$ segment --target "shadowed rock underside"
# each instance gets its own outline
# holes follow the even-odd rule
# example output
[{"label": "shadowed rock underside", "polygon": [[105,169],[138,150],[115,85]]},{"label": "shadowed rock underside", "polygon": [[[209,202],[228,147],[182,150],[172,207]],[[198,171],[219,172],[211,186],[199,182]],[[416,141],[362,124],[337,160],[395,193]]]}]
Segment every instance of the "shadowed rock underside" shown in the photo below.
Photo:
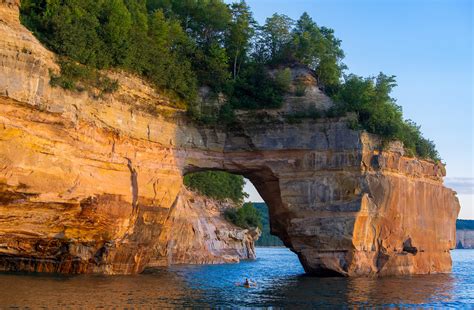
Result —
[{"label": "shadowed rock underside", "polygon": [[[272,232],[283,240],[284,244],[297,254],[306,272],[317,275],[382,275],[448,272],[451,268],[450,249],[455,247],[455,221],[460,207],[454,191],[443,186],[444,167],[439,164],[405,156],[401,145],[393,143],[382,151],[377,137],[349,129],[345,118],[336,119],[304,120],[298,123],[285,122],[285,113],[300,109],[297,98],[288,97],[284,108],[255,115],[239,115],[241,121],[227,128],[199,126],[187,119],[184,112],[170,107],[169,100],[137,77],[124,73],[110,72],[110,76],[119,80],[119,90],[111,95],[69,92],[49,85],[50,73],[59,71],[54,58],[19,21],[17,0],[0,0],[0,270],[44,271],[46,272],[128,274],[141,272],[145,267],[166,263],[170,253],[185,260],[185,251],[176,248],[170,251],[170,242],[179,243],[182,230],[173,208],[180,204],[183,174],[196,171],[220,170],[241,174],[250,179],[268,205]],[[305,105],[327,106],[331,101],[315,87],[300,101]],[[197,213],[191,210],[189,216],[199,222]],[[251,258],[251,250],[242,253]],[[187,215],[182,207],[180,217]],[[209,262],[204,258],[195,262]]]}]

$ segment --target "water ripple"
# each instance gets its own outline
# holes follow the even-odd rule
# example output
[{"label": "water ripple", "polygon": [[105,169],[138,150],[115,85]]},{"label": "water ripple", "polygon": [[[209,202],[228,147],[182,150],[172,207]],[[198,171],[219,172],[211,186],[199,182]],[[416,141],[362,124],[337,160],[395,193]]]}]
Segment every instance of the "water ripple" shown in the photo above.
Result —
[{"label": "water ripple", "polygon": [[[185,307],[263,307],[284,308],[385,307],[416,307],[467,308],[474,307],[474,250],[456,250],[452,252],[453,260],[453,274],[375,278],[317,278],[305,276],[296,256],[285,248],[257,248],[258,260],[229,265],[187,266],[177,266],[147,270],[144,274],[133,276],[95,276],[91,275],[71,276],[0,274],[0,308],[44,307],[49,308],[100,308]],[[258,282],[257,288],[248,289],[238,286],[246,277]]]}]

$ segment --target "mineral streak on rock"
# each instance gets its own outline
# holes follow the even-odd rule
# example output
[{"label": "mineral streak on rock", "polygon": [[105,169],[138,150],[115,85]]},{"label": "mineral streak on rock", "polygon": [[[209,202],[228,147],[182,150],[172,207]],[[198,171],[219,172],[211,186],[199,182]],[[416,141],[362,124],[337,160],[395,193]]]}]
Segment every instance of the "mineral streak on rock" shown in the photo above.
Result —
[{"label": "mineral streak on rock", "polygon": [[216,202],[193,192],[183,189],[172,207],[165,225],[161,232],[155,253],[147,266],[164,266],[174,264],[209,264],[238,262],[242,259],[256,259],[254,243],[260,235],[260,230],[256,228],[252,229],[243,229],[233,225],[223,219],[222,214],[225,209],[234,207],[232,203]]},{"label": "mineral streak on rock", "polygon": [[[235,260],[229,256],[253,257],[245,237],[233,237],[232,228],[223,228],[211,211],[200,208],[205,203],[182,190],[182,176],[189,172],[212,169],[242,174],[251,180],[268,205],[272,232],[280,237],[286,245],[298,255],[305,270],[310,274],[354,276],[448,272],[451,268],[450,249],[455,247],[455,220],[459,211],[459,205],[455,192],[443,186],[444,167],[439,164],[405,156],[402,147],[395,142],[381,152],[378,137],[348,129],[345,119],[305,120],[297,124],[286,123],[279,113],[291,113],[298,100],[290,97],[282,111],[265,111],[267,119],[241,115],[246,121],[229,128],[210,128],[197,125],[187,120],[182,111],[171,108],[168,99],[138,78],[124,73],[110,72],[111,76],[119,80],[119,91],[99,98],[90,93],[76,93],[49,86],[49,72],[58,70],[53,57],[19,21],[18,1],[0,0],[0,270],[82,273],[130,274],[141,272],[147,265],[158,265],[168,262],[212,262]],[[331,101],[314,86],[309,93],[319,106],[327,106]],[[201,243],[191,237],[194,228],[196,238],[211,238]],[[189,257],[185,249],[192,249],[200,255]]]}]

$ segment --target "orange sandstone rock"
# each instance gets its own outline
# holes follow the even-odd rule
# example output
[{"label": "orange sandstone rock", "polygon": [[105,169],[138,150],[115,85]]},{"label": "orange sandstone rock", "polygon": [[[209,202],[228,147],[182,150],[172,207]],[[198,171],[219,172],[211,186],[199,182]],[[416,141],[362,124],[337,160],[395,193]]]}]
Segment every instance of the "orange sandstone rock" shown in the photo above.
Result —
[{"label": "orange sandstone rock", "polygon": [[[69,92],[49,85],[49,70],[58,71],[53,54],[40,45],[33,35],[18,22],[18,1],[2,0],[0,4],[0,269],[45,272],[128,274],[141,272],[146,266],[174,262],[215,262],[254,256],[245,237],[233,237],[230,227],[222,229],[215,212],[201,207],[205,202],[182,190],[182,176],[189,172],[212,169],[242,174],[251,180],[268,205],[272,232],[298,255],[306,271],[313,274],[354,276],[448,272],[452,268],[449,250],[455,247],[455,220],[459,211],[459,205],[455,192],[443,186],[444,167],[435,163],[405,156],[401,147],[395,143],[382,152],[377,137],[348,129],[345,119],[305,120],[298,124],[287,124],[283,115],[297,109],[297,98],[287,98],[287,104],[280,110],[263,112],[257,119],[244,115],[238,116],[246,120],[230,128],[213,128],[198,126],[187,119],[183,111],[171,108],[169,100],[138,78],[127,74],[110,72],[119,82],[119,91],[99,99],[90,94]],[[313,87],[303,101],[306,107],[314,99],[319,106],[331,105],[330,100]],[[196,257],[188,257],[187,250],[195,251]],[[194,240],[191,233],[199,225]]]},{"label": "orange sandstone rock", "polygon": [[223,213],[225,209],[235,207],[231,203],[217,202],[183,188],[175,203],[171,208],[168,218],[161,232],[157,246],[148,266],[164,266],[174,264],[210,264],[238,262],[242,259],[256,259],[254,243],[260,235],[259,229],[242,229],[230,223],[223,219]]}]

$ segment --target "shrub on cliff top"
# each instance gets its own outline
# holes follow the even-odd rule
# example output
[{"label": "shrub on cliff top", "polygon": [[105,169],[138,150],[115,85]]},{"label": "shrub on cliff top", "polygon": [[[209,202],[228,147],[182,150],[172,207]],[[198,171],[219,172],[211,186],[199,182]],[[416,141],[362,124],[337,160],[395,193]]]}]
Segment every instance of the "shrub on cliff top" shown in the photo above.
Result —
[{"label": "shrub on cliff top", "polygon": [[67,59],[61,59],[59,62],[61,70],[61,74],[50,73],[51,77],[50,85],[59,86],[66,89],[81,91],[91,88],[95,88],[100,92],[99,96],[105,93],[111,93],[118,89],[118,82],[111,79],[105,75],[100,73],[97,69],[82,65]]},{"label": "shrub on cliff top", "polygon": [[262,229],[262,219],[261,215],[257,209],[256,209],[252,203],[244,203],[242,207],[238,208],[230,208],[225,211],[224,215],[227,220],[240,227],[245,228],[254,228],[258,227],[258,228]]},{"label": "shrub on cliff top", "polygon": [[360,129],[364,129],[371,133],[380,135],[385,141],[398,140],[402,142],[409,153],[414,154],[422,158],[431,159],[435,161],[441,160],[433,142],[424,138],[420,130],[420,126],[416,125],[412,120],[403,120],[402,109],[390,95],[392,90],[396,85],[395,77],[380,73],[376,78],[364,78],[354,75],[347,76],[333,97],[336,103],[333,113],[342,115],[346,112],[355,112],[358,117],[358,125]]},{"label": "shrub on cliff top", "polygon": [[188,174],[184,177],[184,184],[189,188],[209,197],[219,200],[229,199],[237,203],[242,203],[244,199],[248,196],[243,190],[245,183],[244,178],[241,176],[219,171],[207,171],[203,172],[199,172]]},{"label": "shrub on cliff top", "polygon": [[[243,190],[245,184],[244,177],[220,171],[207,171],[205,172],[198,172],[189,174],[184,177],[184,184],[189,188],[196,191],[205,196],[218,200],[230,199],[237,204],[241,204],[248,195]],[[235,208],[230,208],[224,211],[224,215],[227,220],[240,227],[245,228],[252,228],[257,227],[262,228],[261,216],[260,214],[251,203],[244,203],[241,207]]]},{"label": "shrub on cliff top", "polygon": [[[193,100],[197,93],[196,78],[187,55],[193,50],[193,43],[182,28],[179,21],[165,17],[164,13],[159,10],[147,12],[146,1],[116,0],[72,0],[68,1],[22,0],[21,13],[22,22],[34,32],[40,40],[58,54],[86,66],[99,69],[106,68],[121,68],[140,74],[148,79],[159,88],[171,90],[186,100]],[[62,74],[69,74],[62,69]]]},{"label": "shrub on cliff top", "polygon": [[[340,40],[336,38],[332,29],[317,25],[306,12],[296,21],[282,14],[275,14],[268,18],[262,27],[253,20],[252,12],[244,0],[227,5],[221,0],[192,1],[168,0],[22,0],[21,11],[21,20],[44,43],[61,56],[93,69],[112,68],[122,68],[144,76],[159,89],[175,95],[187,102],[188,112],[201,121],[217,123],[232,122],[235,109],[264,109],[281,107],[291,79],[288,69],[281,70],[273,79],[268,73],[268,68],[279,68],[303,64],[313,70],[320,88],[333,97],[338,105],[325,115],[342,115],[347,112],[355,112],[359,117],[357,127],[379,135],[387,141],[397,139],[403,141],[409,153],[425,158],[440,160],[433,142],[422,137],[420,127],[411,121],[403,121],[401,108],[389,94],[395,85],[394,77],[381,74],[375,78],[364,78],[353,75],[343,76],[346,67],[342,62],[344,55]],[[62,76],[53,76],[52,83],[70,89],[79,89],[89,82],[94,87],[104,85],[105,90],[112,91],[117,86],[105,79],[87,78],[77,72],[86,70],[80,67],[62,66]],[[197,109],[197,88],[202,85],[208,86],[216,93],[225,93],[229,101],[220,108],[211,111],[209,116]],[[296,95],[305,95],[301,84],[296,91]]]}]

